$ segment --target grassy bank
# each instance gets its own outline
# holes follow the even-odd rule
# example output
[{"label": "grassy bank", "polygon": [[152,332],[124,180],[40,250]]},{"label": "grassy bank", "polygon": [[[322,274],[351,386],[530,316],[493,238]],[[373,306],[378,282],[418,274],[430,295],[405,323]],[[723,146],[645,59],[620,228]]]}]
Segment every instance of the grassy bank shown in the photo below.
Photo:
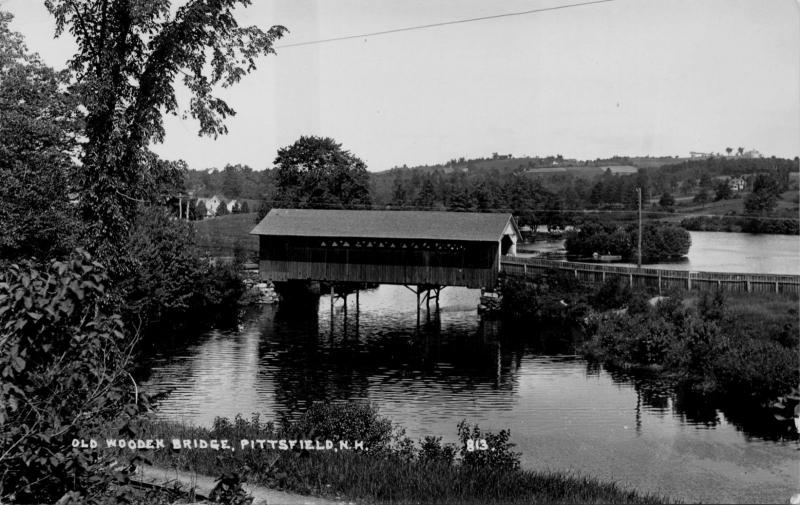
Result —
[{"label": "grassy bank", "polygon": [[255,226],[256,213],[243,213],[210,218],[195,223],[196,238],[199,250],[211,256],[233,257],[239,254],[254,258],[258,256],[258,237],[248,234]]},{"label": "grassy bank", "polygon": [[[216,476],[224,472],[237,472],[250,482],[288,491],[368,503],[666,503],[665,499],[622,489],[616,485],[578,476],[522,470],[519,466],[519,455],[512,451],[508,432],[484,433],[463,423],[458,426],[461,445],[442,444],[439,439],[430,438],[415,444],[386,418],[380,417],[374,407],[359,403],[315,405],[297,421],[278,428],[272,423],[263,423],[256,417],[248,421],[239,417],[232,422],[220,418],[211,429],[151,420],[141,427],[140,438],[226,439],[235,444],[240,440],[312,439],[319,440],[364,440],[367,450],[324,451],[278,450],[239,450],[238,444],[235,451],[193,450],[155,450],[152,455],[154,464]],[[466,450],[466,439],[484,439],[492,450],[471,452]]]}]

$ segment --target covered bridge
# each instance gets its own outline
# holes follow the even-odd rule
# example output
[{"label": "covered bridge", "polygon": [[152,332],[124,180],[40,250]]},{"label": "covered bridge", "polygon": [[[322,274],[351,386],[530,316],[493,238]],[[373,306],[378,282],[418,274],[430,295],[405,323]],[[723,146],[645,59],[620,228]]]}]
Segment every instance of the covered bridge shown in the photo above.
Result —
[{"label": "covered bridge", "polygon": [[260,237],[260,275],[264,280],[283,281],[295,279],[337,282],[358,282],[411,285],[461,286],[492,289],[496,285],[502,255],[516,255],[516,243],[521,235],[511,214],[414,211],[274,209],[250,232]]}]

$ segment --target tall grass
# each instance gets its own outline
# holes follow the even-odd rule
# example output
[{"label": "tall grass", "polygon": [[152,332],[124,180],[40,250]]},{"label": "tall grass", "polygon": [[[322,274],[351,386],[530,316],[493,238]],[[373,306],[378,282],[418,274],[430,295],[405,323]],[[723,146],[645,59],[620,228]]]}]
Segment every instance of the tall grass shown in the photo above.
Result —
[{"label": "tall grass", "polygon": [[[349,436],[373,440],[370,451],[302,451],[242,450],[228,451],[198,450],[153,450],[152,459],[155,464],[216,476],[223,472],[239,472],[245,474],[249,482],[300,493],[371,503],[469,503],[666,503],[666,499],[623,489],[612,483],[603,483],[581,476],[520,470],[518,466],[518,455],[510,450],[506,432],[482,434],[502,456],[498,459],[465,457],[464,447],[442,446],[438,439],[428,438],[422,449],[403,435],[403,431],[380,416],[374,407],[352,403],[337,405],[316,405],[296,423],[284,423],[279,427],[271,422],[264,423],[256,415],[248,421],[238,416],[233,421],[218,419],[210,429],[165,421],[148,421],[142,427],[139,437],[148,438],[227,439],[235,443],[240,439],[269,439],[297,437],[300,432],[313,439],[316,433],[320,438],[336,435],[326,430],[332,426],[342,426]],[[460,435],[470,437],[480,433],[477,427],[470,428],[462,423],[459,427]]]}]

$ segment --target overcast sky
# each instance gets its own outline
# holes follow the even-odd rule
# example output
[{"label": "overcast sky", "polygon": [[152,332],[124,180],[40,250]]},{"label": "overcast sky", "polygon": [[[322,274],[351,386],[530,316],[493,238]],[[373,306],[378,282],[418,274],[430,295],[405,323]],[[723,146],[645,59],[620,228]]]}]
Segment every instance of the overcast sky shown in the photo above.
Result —
[{"label": "overcast sky", "polygon": [[[800,154],[800,11],[797,0],[616,0],[606,3],[277,50],[279,54],[259,60],[259,69],[223,95],[239,113],[228,122],[230,134],[217,140],[197,136],[196,122],[168,117],[166,142],[153,148],[164,158],[186,160],[192,168],[222,167],[227,163],[242,163],[258,169],[270,166],[277,150],[304,135],[331,136],[377,171],[400,165],[432,164],[456,157],[486,157],[494,153],[521,155],[560,155],[585,159],[615,155],[686,155],[691,151],[724,151],[725,147],[756,149],[767,155],[793,157]],[[584,0],[254,0],[254,5],[240,12],[240,22],[264,27],[281,23],[291,31],[279,44],[287,44],[578,3]],[[25,34],[29,46],[53,67],[61,68],[75,49],[68,36],[53,41],[54,23],[40,0],[0,0],[0,7],[16,15],[12,28]]]}]

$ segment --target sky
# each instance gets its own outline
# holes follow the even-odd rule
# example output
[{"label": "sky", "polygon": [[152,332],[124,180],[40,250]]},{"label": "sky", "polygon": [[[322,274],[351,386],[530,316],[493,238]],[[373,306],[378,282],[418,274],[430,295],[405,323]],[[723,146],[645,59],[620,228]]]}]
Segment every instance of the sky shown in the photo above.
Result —
[{"label": "sky", "polygon": [[[238,113],[228,120],[229,134],[216,140],[198,136],[196,121],[167,116],[165,142],[152,148],[165,159],[184,159],[191,168],[200,169],[242,163],[257,169],[270,168],[278,150],[305,135],[330,136],[365,162],[371,172],[404,165],[434,164],[460,157],[487,157],[493,153],[590,159],[619,155],[687,156],[690,151],[724,152],[725,147],[755,149],[768,156],[794,157],[800,154],[800,4],[795,0],[614,0],[602,3],[302,46],[279,47],[296,43],[581,3],[585,0],[256,0],[250,7],[236,11],[240,23],[265,28],[279,23],[291,30],[278,44],[277,54],[259,60],[258,69],[235,86],[220,93]],[[40,0],[0,0],[0,7],[16,16],[11,28],[24,34],[30,49],[39,53],[47,64],[61,69],[76,49],[68,34],[53,40],[54,22]],[[181,90],[178,103],[188,106],[188,95]]]}]

